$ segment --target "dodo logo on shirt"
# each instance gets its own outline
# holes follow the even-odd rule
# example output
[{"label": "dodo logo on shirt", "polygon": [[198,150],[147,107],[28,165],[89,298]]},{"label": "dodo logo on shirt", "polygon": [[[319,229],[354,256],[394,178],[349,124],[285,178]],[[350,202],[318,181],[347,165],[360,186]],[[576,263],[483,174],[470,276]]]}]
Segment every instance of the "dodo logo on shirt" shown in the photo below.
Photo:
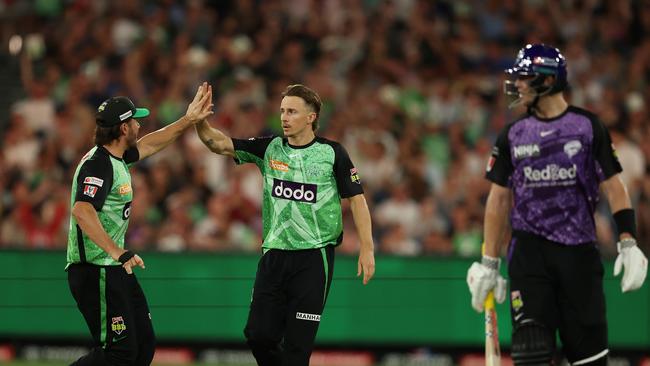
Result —
[{"label": "dodo logo on shirt", "polygon": [[317,185],[306,183],[299,183],[277,179],[273,179],[272,195],[273,197],[308,203],[316,203]]}]

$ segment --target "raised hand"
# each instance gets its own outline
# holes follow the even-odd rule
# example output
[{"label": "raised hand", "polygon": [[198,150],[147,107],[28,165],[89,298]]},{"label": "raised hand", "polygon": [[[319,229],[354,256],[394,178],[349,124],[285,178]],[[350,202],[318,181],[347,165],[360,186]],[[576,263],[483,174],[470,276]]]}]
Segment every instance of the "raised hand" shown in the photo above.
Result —
[{"label": "raised hand", "polygon": [[195,95],[193,101],[189,105],[186,112],[185,116],[190,122],[194,124],[206,118],[214,113],[212,109],[213,106],[212,101],[212,88],[207,82],[203,82],[199,87]]}]

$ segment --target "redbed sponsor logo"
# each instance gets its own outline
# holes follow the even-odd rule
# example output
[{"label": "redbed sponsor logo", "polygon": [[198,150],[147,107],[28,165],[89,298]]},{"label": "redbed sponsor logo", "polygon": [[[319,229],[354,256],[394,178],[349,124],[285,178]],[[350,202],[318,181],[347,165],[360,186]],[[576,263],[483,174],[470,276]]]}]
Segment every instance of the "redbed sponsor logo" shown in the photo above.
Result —
[{"label": "redbed sponsor logo", "polygon": [[317,185],[306,183],[299,183],[277,179],[273,179],[272,197],[273,197],[308,203],[316,203]]}]

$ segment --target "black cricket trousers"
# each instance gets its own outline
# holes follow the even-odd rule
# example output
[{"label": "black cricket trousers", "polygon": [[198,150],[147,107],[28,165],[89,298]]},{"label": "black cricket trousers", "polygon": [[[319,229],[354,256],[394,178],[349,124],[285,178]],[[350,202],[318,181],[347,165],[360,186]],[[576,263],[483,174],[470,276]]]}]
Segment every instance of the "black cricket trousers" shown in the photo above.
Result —
[{"label": "black cricket trousers", "polygon": [[271,249],[266,252],[259,261],[247,325],[244,330],[248,344],[259,366],[308,366],[316,335],[331,283],[334,265],[334,247],[330,245],[323,248],[291,251]]},{"label": "black cricket trousers", "polygon": [[128,275],[122,266],[100,266],[88,264],[72,264],[67,268],[69,288],[89,328],[96,346],[89,353],[70,365],[76,366],[97,365],[106,366],[147,366],[151,364],[155,350],[155,338],[148,306],[145,296],[134,274]]}]

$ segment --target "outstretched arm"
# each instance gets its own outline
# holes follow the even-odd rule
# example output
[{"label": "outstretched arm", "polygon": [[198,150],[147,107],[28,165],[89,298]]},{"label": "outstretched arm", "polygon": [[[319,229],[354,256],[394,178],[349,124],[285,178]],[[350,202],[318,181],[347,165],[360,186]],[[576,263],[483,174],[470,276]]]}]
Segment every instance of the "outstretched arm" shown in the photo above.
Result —
[{"label": "outstretched arm", "polygon": [[363,194],[358,194],[349,198],[352,213],[358,235],[360,239],[360,251],[358,263],[358,277],[363,271],[363,285],[367,284],[373,276],[375,271],[374,246],[372,236],[371,216],[370,215],[366,200]]},{"label": "outstretched arm", "polygon": [[163,149],[173,142],[184,132],[186,128],[206,118],[213,113],[211,99],[211,88],[204,82],[199,88],[193,100],[189,105],[186,114],[178,120],[171,124],[165,127],[150,133],[139,139],[137,144],[140,160],[156,153]]},{"label": "outstretched arm", "polygon": [[217,154],[232,156],[235,154],[232,139],[219,130],[211,127],[207,121],[208,120],[202,120],[194,126],[200,139],[211,151]]}]

